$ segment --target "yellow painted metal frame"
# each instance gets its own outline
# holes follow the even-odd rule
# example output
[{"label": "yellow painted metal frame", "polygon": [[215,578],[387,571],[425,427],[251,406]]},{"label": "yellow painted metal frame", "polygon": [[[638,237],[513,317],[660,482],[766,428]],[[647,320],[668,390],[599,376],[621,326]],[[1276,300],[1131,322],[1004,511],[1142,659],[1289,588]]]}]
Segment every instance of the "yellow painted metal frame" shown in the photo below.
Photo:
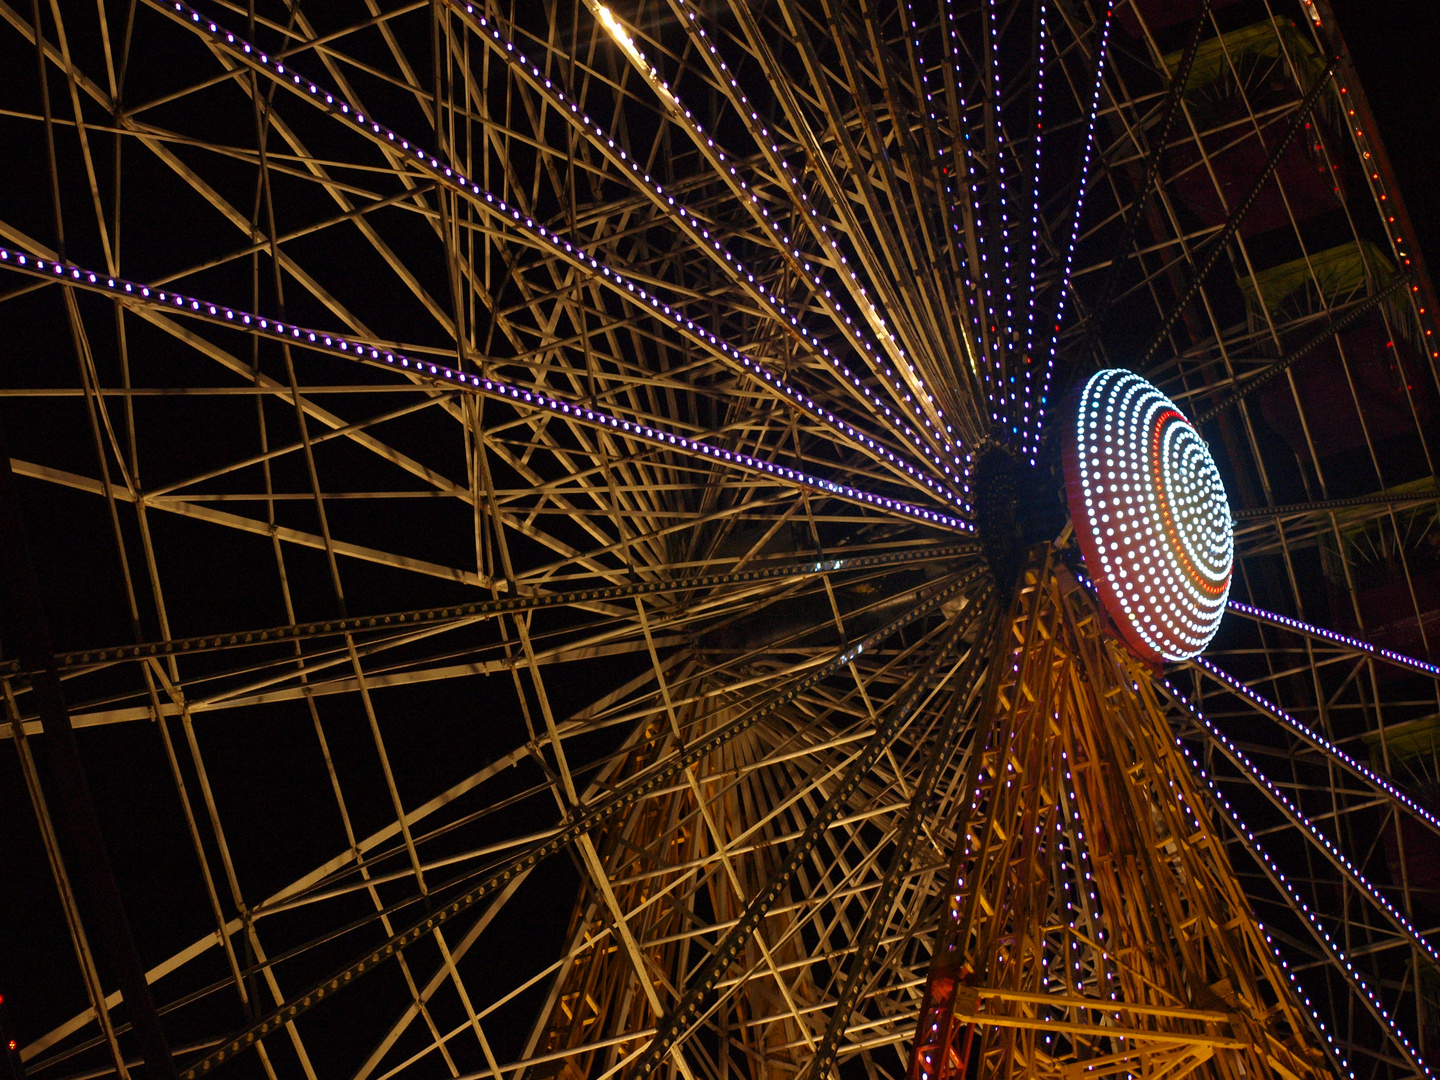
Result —
[{"label": "yellow painted metal frame", "polygon": [[1203,794],[1173,739],[1148,668],[1107,631],[1094,598],[1047,547],[1037,549],[1019,582],[1006,630],[992,659],[985,731],[971,762],[952,870],[953,890],[929,976],[911,1066],[911,1080],[1128,1075],[1176,1080],[1193,1073],[1231,1080],[1304,1080],[1329,1074],[1325,1057],[1311,1045],[1303,1014],[1235,877],[1220,838],[1211,830]]}]

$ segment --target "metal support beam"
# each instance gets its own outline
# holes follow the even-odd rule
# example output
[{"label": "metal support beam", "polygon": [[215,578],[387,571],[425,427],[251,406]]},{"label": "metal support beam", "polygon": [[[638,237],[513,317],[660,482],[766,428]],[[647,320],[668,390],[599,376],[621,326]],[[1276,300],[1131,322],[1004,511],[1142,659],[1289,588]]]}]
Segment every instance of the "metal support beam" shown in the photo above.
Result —
[{"label": "metal support beam", "polygon": [[763,705],[728,724],[625,784],[599,803],[579,811],[573,820],[545,840],[530,846],[521,856],[485,875],[480,882],[423,919],[391,936],[385,943],[290,1000],[251,1027],[226,1042],[183,1073],[180,1080],[195,1080],[346,986],[439,927],[505,887],[514,877],[573,843],[680,774],[681,771],[737,737],[806,689],[844,667],[858,654],[877,645],[937,609],[982,573],[977,569],[934,590],[902,616],[868,636]]},{"label": "metal support beam", "polygon": [[[972,648],[958,682],[934,750],[916,784],[897,838],[891,864],[870,908],[851,963],[824,1034],[810,1063],[796,1080],[825,1080],[836,1062],[851,1016],[865,987],[870,966],[880,944],[901,885],[910,869],[923,817],[931,803],[940,772],[951,761],[963,733],[973,733],[973,717],[969,708],[978,678],[985,672],[981,664],[983,649]],[[995,622],[995,611],[985,612],[976,641],[989,641]]]},{"label": "metal support beam", "polygon": [[1381,303],[1410,284],[1408,275],[1401,276],[1337,319],[1331,319],[1325,329],[1317,333],[1292,352],[1270,364],[1232,389],[1216,403],[1205,410],[1196,417],[1196,425],[1205,423],[1223,410],[1240,401],[1284,373],[1294,364],[1377,308]]},{"label": "metal support beam", "polygon": [[1130,253],[1141,220],[1157,187],[1161,168],[1169,141],[1182,111],[1181,104],[1200,39],[1210,12],[1211,0],[1203,0],[1177,70],[1171,79],[1146,165],[1145,173],[1125,220],[1122,232],[1116,242],[1100,292],[1089,317],[1084,344],[1077,354],[1081,362],[1093,365],[1095,345],[1114,298],[1124,263]]},{"label": "metal support beam", "polygon": [[1261,192],[1271,179],[1289,147],[1304,128],[1311,111],[1330,80],[1341,58],[1334,56],[1299,105],[1286,131],[1256,178],[1247,194],[1231,213],[1222,231],[1211,240],[1206,257],[1194,275],[1190,285],[1174,303],[1156,335],[1141,357],[1138,367],[1143,368],[1155,355],[1189,303],[1199,291],[1237,233]]},{"label": "metal support beam", "polygon": [[823,834],[848,805],[849,800],[882,753],[907,722],[958,638],[985,606],[983,600],[971,605],[967,619],[955,625],[946,635],[945,644],[934,647],[929,662],[914,679],[908,694],[898,700],[859,755],[852,759],[830,796],[811,820],[804,834],[788,849],[786,860],[769,878],[762,890],[749,901],[740,917],[718,945],[703,968],[692,976],[692,983],[657,1029],[659,1030],[633,1068],[636,1080],[644,1080],[654,1073],[689,1026],[698,1018],[708,997],[777,901],[789,890],[797,872]]},{"label": "metal support beam", "polygon": [[29,547],[4,432],[0,428],[0,579],[4,584],[3,632],[9,647],[31,673],[32,692],[41,722],[51,797],[60,809],[55,818],[58,833],[73,853],[72,876],[94,923],[103,949],[118,975],[131,1025],[140,1042],[144,1060],[153,1077],[175,1077],[174,1063],[136,948],[103,838],[55,663],[38,580]]}]

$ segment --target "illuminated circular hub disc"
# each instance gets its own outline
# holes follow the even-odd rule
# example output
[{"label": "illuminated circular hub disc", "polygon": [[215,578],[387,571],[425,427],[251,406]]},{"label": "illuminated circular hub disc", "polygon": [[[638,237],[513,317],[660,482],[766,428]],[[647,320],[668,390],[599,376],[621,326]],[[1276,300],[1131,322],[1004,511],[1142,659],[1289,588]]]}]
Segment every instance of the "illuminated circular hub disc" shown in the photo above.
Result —
[{"label": "illuminated circular hub disc", "polygon": [[1103,605],[1131,647],[1147,660],[1184,660],[1201,652],[1214,636],[1226,606],[1233,568],[1233,535],[1228,503],[1220,476],[1204,441],[1171,401],[1145,380],[1122,369],[1107,369],[1093,375],[1073,399],[1064,457],[1067,498],[1082,553]]}]

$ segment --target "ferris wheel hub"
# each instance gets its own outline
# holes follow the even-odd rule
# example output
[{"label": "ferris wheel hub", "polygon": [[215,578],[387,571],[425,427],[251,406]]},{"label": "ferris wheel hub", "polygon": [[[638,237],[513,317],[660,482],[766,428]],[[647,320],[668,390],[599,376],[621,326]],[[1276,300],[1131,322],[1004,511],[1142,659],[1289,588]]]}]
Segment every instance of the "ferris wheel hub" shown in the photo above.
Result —
[{"label": "ferris wheel hub", "polygon": [[1001,445],[993,445],[981,452],[976,462],[972,480],[977,531],[986,559],[997,581],[1007,585],[1015,580],[1021,569],[1026,553],[1037,544],[1052,540],[1064,525],[1065,507],[1060,478],[1047,457],[1034,467]]}]

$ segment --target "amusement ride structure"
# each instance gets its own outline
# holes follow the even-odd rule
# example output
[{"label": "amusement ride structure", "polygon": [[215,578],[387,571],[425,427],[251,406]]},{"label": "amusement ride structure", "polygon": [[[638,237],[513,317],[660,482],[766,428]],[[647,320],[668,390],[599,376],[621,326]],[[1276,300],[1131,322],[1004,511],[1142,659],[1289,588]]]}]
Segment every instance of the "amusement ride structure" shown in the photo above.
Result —
[{"label": "amusement ride structure", "polygon": [[5,958],[0,963],[0,1076],[785,1080],[1043,1077],[1419,1080],[1440,1056],[1440,614],[1440,360],[1432,287],[1336,19],[1325,0],[273,0],[0,1],[7,182],[0,204],[0,459]]}]

